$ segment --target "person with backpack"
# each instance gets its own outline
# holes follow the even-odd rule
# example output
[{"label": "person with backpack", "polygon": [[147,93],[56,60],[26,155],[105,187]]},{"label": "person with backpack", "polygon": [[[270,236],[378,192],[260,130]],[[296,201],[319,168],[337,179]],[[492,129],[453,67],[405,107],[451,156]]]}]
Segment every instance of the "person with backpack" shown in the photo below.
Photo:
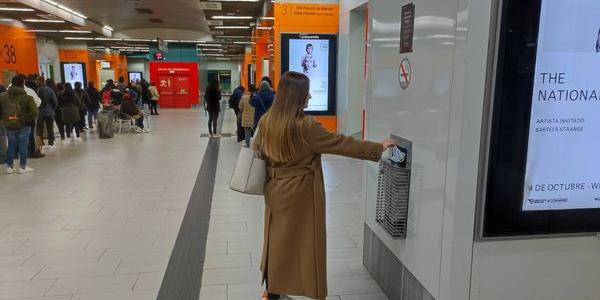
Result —
[{"label": "person with backpack", "polygon": [[[15,172],[21,174],[33,172],[35,170],[27,166],[29,136],[38,117],[38,108],[32,96],[27,95],[25,88],[25,77],[22,75],[17,75],[12,79],[12,83],[7,92],[0,94],[0,113],[5,125],[8,138],[8,145],[6,163],[6,173],[11,174]],[[19,148],[20,169],[15,170],[14,165],[14,158],[17,145]]]},{"label": "person with backpack", "polygon": [[87,114],[88,128],[93,129],[94,127],[94,122],[97,118],[97,115],[100,108],[101,98],[100,92],[96,89],[93,81],[89,81],[87,87],[85,91],[88,97],[87,98],[86,106],[87,108]]},{"label": "person with backpack", "polygon": [[54,126],[56,110],[58,106],[58,100],[53,88],[55,85],[53,79],[46,79],[44,85],[40,87],[38,92],[39,96],[42,101],[39,111],[39,117],[38,122],[37,131],[39,138],[43,140],[43,129],[45,124],[48,140],[48,148],[53,149],[55,148]]},{"label": "person with backpack", "polygon": [[254,128],[257,128],[259,122],[262,117],[270,108],[273,104],[275,97],[275,92],[271,88],[267,81],[262,81],[258,92],[255,97],[252,97],[250,103],[255,109]]},{"label": "person with backpack", "polygon": [[80,112],[81,108],[80,99],[75,93],[70,83],[64,83],[64,90],[59,99],[59,105],[61,109],[62,113],[62,120],[66,128],[65,132],[66,132],[67,139],[71,139],[72,133],[75,129],[76,137],[75,141],[83,141],[80,137],[81,130],[80,125]]}]

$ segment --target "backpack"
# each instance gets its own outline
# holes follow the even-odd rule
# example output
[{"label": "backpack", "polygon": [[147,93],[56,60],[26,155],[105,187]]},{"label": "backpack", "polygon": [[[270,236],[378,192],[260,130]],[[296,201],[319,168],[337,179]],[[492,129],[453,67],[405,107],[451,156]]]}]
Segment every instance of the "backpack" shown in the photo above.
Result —
[{"label": "backpack", "polygon": [[109,107],[111,104],[112,94],[111,90],[104,90],[102,94],[102,105],[105,107]]},{"label": "backpack", "polygon": [[230,97],[228,103],[229,104],[229,108],[233,109],[239,106],[239,103],[241,99],[241,91],[238,89],[236,89]]},{"label": "backpack", "polygon": [[4,108],[5,110],[4,114],[5,116],[4,121],[6,129],[19,130],[22,126],[22,108],[19,99],[9,98]]}]

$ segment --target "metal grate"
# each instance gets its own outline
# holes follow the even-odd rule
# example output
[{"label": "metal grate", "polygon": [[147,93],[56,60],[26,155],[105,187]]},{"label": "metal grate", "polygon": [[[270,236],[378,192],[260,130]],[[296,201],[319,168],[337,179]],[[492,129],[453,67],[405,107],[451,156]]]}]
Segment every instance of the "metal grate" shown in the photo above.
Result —
[{"label": "metal grate", "polygon": [[395,239],[406,238],[409,201],[410,179],[411,171],[409,167],[404,167],[400,164],[387,159],[382,159],[379,166],[378,187],[376,213],[376,221]]}]

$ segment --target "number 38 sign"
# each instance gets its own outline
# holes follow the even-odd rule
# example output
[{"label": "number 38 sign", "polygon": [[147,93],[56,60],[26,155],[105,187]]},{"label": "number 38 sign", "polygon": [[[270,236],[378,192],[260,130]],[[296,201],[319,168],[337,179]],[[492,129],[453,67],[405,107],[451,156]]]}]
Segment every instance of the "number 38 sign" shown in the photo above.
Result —
[{"label": "number 38 sign", "polygon": [[0,59],[1,59],[3,63],[10,64],[15,64],[17,63],[17,59],[16,50],[15,46],[11,44],[3,44],[0,49]]}]

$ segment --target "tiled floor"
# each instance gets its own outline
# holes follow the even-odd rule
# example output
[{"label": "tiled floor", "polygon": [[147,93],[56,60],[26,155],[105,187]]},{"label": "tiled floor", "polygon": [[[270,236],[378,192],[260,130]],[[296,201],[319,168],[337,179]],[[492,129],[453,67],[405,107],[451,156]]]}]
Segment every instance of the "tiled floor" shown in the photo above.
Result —
[{"label": "tiled floor", "polygon": [[[61,145],[44,159],[32,161],[31,165],[38,170],[32,175],[0,175],[0,299],[43,300],[156,299],[157,294],[199,169],[208,139],[198,138],[207,131],[204,116],[200,111],[164,111],[153,122],[152,133],[143,135],[127,134],[117,135],[112,140],[98,140],[92,134],[84,144]],[[200,299],[258,299],[260,289],[258,267],[261,247],[263,202],[260,197],[248,196],[230,191],[227,186],[239,148],[233,137],[221,141]],[[386,299],[362,266],[362,227],[364,211],[360,162],[327,156],[325,164],[328,197],[328,242],[329,286],[331,299],[341,300],[364,299]],[[223,132],[233,132],[233,114],[227,111]],[[351,173],[356,176],[342,176]]]}]

